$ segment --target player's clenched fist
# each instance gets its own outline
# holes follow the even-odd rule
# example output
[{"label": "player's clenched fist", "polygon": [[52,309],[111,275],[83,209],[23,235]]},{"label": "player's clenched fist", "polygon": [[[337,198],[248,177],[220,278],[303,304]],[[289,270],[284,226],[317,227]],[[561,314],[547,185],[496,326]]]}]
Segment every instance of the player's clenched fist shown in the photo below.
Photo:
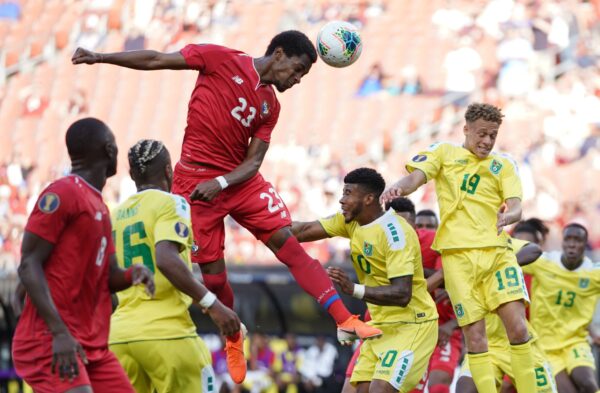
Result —
[{"label": "player's clenched fist", "polygon": [[216,197],[218,193],[222,190],[220,183],[216,179],[212,179],[207,181],[199,183],[190,195],[190,200],[193,201],[197,201],[197,200],[206,202],[210,201]]},{"label": "player's clenched fist", "polygon": [[208,314],[224,336],[232,336],[240,331],[240,327],[241,323],[236,313],[228,307],[224,306],[221,302],[217,300],[211,307],[207,309],[207,315]]},{"label": "player's clenched fist", "polygon": [[78,47],[72,57],[72,64],[81,64],[83,63],[88,64],[93,64],[101,62],[101,55],[91,51]]},{"label": "player's clenched fist", "polygon": [[79,370],[77,358],[78,354],[81,358],[83,364],[89,364],[85,353],[82,347],[68,331],[57,333],[53,336],[52,348],[53,356],[51,366],[51,372],[54,373],[58,372],[60,379],[63,380],[67,379],[71,381],[79,375]]}]

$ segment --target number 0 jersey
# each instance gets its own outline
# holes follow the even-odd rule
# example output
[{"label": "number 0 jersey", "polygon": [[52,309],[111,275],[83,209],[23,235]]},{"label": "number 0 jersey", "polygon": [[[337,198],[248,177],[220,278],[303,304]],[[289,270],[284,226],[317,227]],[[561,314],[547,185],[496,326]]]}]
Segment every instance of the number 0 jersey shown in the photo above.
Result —
[{"label": "number 0 jersey", "polygon": [[434,143],[428,150],[415,155],[406,167],[409,172],[419,169],[424,172],[428,181],[435,180],[436,191],[440,210],[440,223],[434,243],[432,247],[437,250],[482,248],[491,247],[507,247],[507,235],[503,233],[498,237],[496,226],[498,210],[506,199],[522,197],[521,185],[516,164],[508,155],[493,153],[484,159],[480,159],[464,147],[448,143]]},{"label": "number 0 jersey", "polygon": [[438,316],[435,304],[428,292],[422,266],[419,241],[413,228],[401,217],[390,209],[385,214],[369,224],[362,226],[355,221],[346,224],[344,217],[341,213],[319,220],[322,226],[330,237],[337,236],[345,237],[350,239],[352,261],[360,283],[370,287],[387,286],[391,284],[391,279],[412,274],[412,299],[406,307],[394,306],[383,306],[367,303],[374,324],[405,322],[410,323],[420,323],[425,321],[436,320]]},{"label": "number 0 jersey", "polygon": [[588,327],[591,322],[600,291],[600,268],[586,257],[580,267],[572,271],[568,270],[561,261],[562,252],[558,251],[543,254],[536,262],[523,267],[524,272],[533,275],[532,288],[532,300],[530,318],[534,327],[540,333],[540,341],[544,350],[549,351],[558,350],[578,342],[585,341]]},{"label": "number 0 jersey", "polygon": [[192,242],[190,216],[190,207],[183,197],[157,190],[146,190],[133,195],[115,209],[112,213],[113,234],[118,262],[121,267],[127,268],[134,264],[143,264],[154,273],[156,292],[154,298],[148,297],[143,286],[139,285],[117,293],[119,304],[112,317],[109,344],[137,341],[189,337],[196,337],[195,328],[187,309],[191,304],[191,298],[176,289],[156,266],[155,245],[161,241],[170,241],[180,244],[181,256],[191,270],[189,258]]}]

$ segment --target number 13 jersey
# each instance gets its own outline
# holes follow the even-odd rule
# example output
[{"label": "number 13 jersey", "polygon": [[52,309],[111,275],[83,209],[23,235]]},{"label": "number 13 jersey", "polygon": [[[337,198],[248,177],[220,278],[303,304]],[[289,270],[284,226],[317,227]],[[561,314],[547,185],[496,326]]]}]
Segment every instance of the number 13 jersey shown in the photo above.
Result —
[{"label": "number 13 jersey", "polygon": [[512,198],[522,198],[521,184],[516,164],[508,155],[493,153],[484,159],[480,159],[462,146],[449,143],[434,143],[429,149],[414,156],[406,167],[409,172],[419,169],[426,175],[427,181],[435,180],[436,191],[440,210],[440,224],[432,248],[439,251],[454,249],[466,249],[508,246],[508,239],[505,233],[498,235],[496,227],[498,210],[505,200]]},{"label": "number 13 jersey", "polygon": [[217,45],[208,44],[202,45],[191,44],[184,47],[180,52],[189,66],[199,71],[198,79],[189,102],[187,121],[182,149],[182,159],[192,162],[207,164],[214,168],[229,172],[239,165],[246,157],[249,139],[256,137],[268,143],[279,116],[280,106],[273,88],[269,85],[261,84],[259,75],[254,66],[252,57],[242,52]]}]

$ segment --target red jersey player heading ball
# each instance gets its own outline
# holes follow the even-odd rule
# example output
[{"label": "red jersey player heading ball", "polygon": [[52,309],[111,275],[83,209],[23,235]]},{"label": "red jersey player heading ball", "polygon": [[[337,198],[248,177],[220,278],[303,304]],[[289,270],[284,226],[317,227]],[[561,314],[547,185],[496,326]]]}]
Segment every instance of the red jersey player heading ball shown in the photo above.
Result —
[{"label": "red jersey player heading ball", "polygon": [[107,178],[115,174],[117,153],[114,135],[104,123],[96,119],[86,118],[73,123],[67,131],[66,142],[72,166],[71,174],[50,184],[41,194],[26,226],[22,247],[22,259],[18,270],[20,279],[28,295],[13,340],[13,359],[18,374],[38,393],[64,392],[75,393],[96,391],[101,392],[134,392],[117,358],[107,349],[110,315],[112,311],[110,293],[128,288],[133,284],[144,282],[149,293],[153,295],[154,285],[151,272],[143,265],[135,265],[127,270],[120,269],[116,262],[111,232],[110,214],[102,199],[101,191]]},{"label": "red jersey player heading ball", "polygon": [[[175,167],[173,191],[187,198],[192,208],[192,224],[197,248],[191,260],[200,264],[206,287],[215,293],[224,304],[233,307],[233,293],[227,279],[224,261],[224,217],[230,215],[269,247],[279,260],[286,264],[301,287],[318,301],[333,317],[342,331],[355,334],[363,339],[379,336],[381,331],[369,326],[350,314],[341,301],[331,281],[319,262],[308,256],[292,234],[290,213],[273,186],[262,177],[259,170],[269,146],[271,134],[277,122],[280,108],[273,86],[281,93],[301,82],[317,58],[316,50],[307,36],[298,31],[286,31],[274,36],[263,57],[254,58],[242,52],[217,45],[187,45],[180,52],[164,53],[148,50],[106,54],[94,53],[78,47],[72,59],[74,64],[108,63],[141,70],[169,69],[194,69],[199,73],[189,104],[187,122],[180,161]],[[238,334],[228,338],[226,346],[230,373],[235,382],[241,382],[245,375],[246,363],[242,351],[242,337]]]}]

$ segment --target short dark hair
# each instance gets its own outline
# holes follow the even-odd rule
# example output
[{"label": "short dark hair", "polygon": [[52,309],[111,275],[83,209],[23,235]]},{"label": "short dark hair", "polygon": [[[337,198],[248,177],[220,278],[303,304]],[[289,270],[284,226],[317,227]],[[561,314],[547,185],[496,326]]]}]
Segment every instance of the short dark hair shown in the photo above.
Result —
[{"label": "short dark hair", "polygon": [[371,168],[361,167],[363,168],[358,168],[348,173],[344,178],[344,184],[356,184],[362,186],[370,192],[374,193],[377,198],[379,198],[385,189],[385,181],[381,175],[375,170]]},{"label": "short dark hair", "polygon": [[417,217],[422,216],[429,216],[434,217],[437,221],[437,216],[435,212],[429,209],[422,209],[424,210],[420,210],[416,215]]},{"label": "short dark hair", "polygon": [[543,241],[549,233],[549,229],[541,219],[537,218],[528,218],[530,219],[520,221],[514,226],[512,233],[529,233],[536,237],[539,242]]},{"label": "short dark hair", "polygon": [[563,232],[570,228],[576,228],[580,229],[584,231],[586,240],[587,240],[589,236],[587,228],[581,224],[575,222],[567,224],[563,229]]},{"label": "short dark hair", "polygon": [[404,212],[409,214],[414,217],[416,213],[415,207],[412,201],[405,197],[399,197],[394,199],[390,202],[386,203],[386,210],[393,208],[397,212],[402,213]]},{"label": "short dark hair", "polygon": [[501,113],[501,109],[492,105],[484,103],[471,103],[468,107],[465,113],[465,120],[469,123],[473,122],[479,119],[496,123],[499,125],[502,124],[502,118],[505,116]]},{"label": "short dark hair", "polygon": [[156,140],[144,139],[139,141],[128,150],[128,159],[131,170],[138,178],[146,179],[153,174],[148,173],[147,168],[161,155],[162,151],[167,151],[162,142]]},{"label": "short dark hair", "polygon": [[83,157],[89,154],[94,149],[103,148],[103,146],[106,141],[106,134],[110,131],[107,125],[99,119],[91,117],[87,117],[76,121],[69,126],[65,138],[67,150],[70,157]]},{"label": "short dark hair", "polygon": [[281,47],[286,56],[290,57],[297,56],[299,57],[305,54],[309,57],[311,63],[315,63],[317,59],[317,53],[313,44],[305,34],[296,30],[289,30],[280,33],[273,37],[265,53],[266,56],[272,55],[277,47]]}]

